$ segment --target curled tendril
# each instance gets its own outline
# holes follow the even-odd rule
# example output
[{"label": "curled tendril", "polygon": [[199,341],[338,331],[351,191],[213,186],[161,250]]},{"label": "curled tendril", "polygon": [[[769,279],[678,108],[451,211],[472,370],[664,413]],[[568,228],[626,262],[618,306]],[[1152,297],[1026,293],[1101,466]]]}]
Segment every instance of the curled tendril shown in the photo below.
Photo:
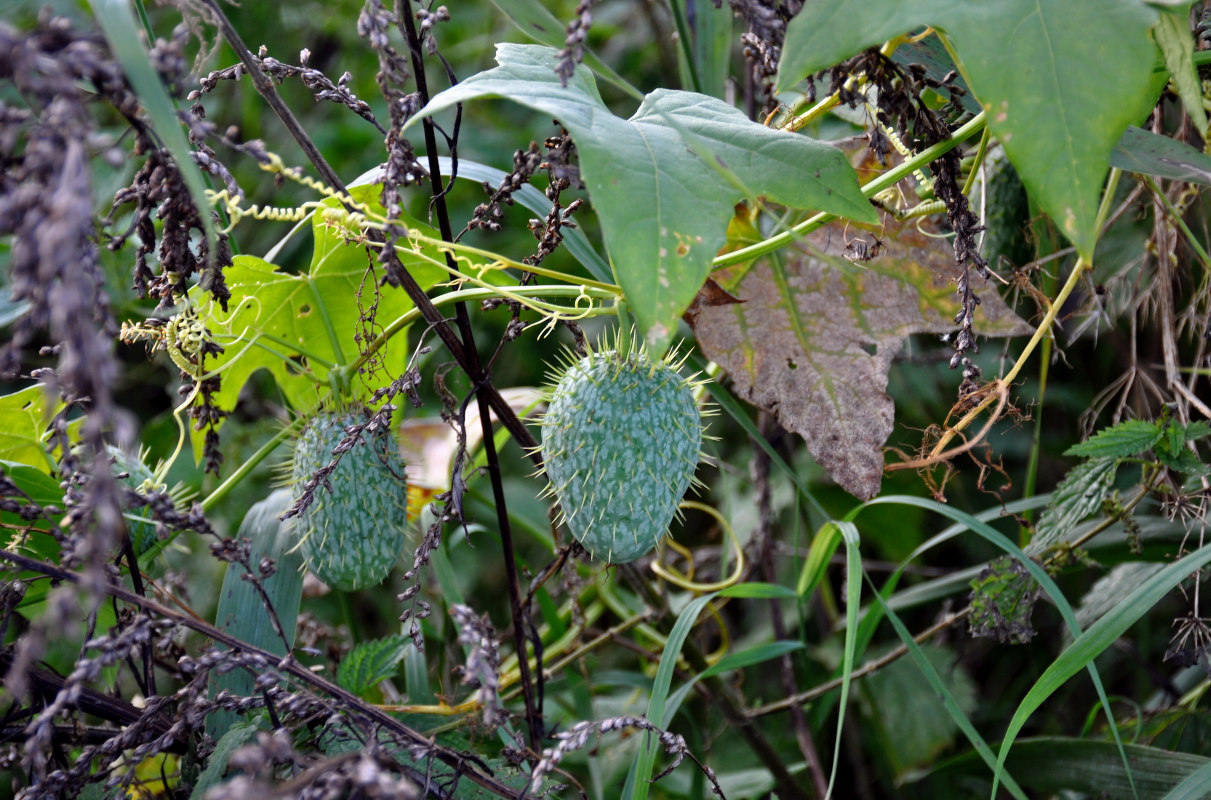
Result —
[{"label": "curled tendril", "polygon": [[210,204],[222,206],[231,221],[222,231],[226,234],[245,218],[275,221],[301,222],[317,211],[321,213],[324,222],[339,225],[345,232],[357,231],[355,238],[363,238],[366,230],[379,226],[384,221],[369,205],[357,201],[349,195],[335,190],[304,174],[297,168],[286,168],[278,155],[270,153],[268,161],[260,165],[263,170],[283,177],[316,192],[325,199],[336,198],[343,205],[335,208],[323,205],[323,200],[305,202],[295,207],[278,207],[253,204],[244,208],[240,203],[240,198],[231,194],[228,190],[207,191],[207,197]]},{"label": "curled tendril", "polygon": [[732,573],[724,580],[712,583],[698,583],[691,580],[693,574],[691,561],[691,571],[686,575],[664,565],[658,560],[654,560],[650,566],[651,570],[663,580],[681,588],[698,593],[705,593],[725,589],[741,581],[745,574],[747,566],[743,548],[729,522],[717,509],[699,502],[686,500],[679,505],[682,510],[688,508],[701,511],[714,517],[725,533],[734,550],[736,562]]},{"label": "curled tendril", "polygon": [[170,319],[164,328],[164,345],[169,357],[181,370],[195,379],[199,377],[202,365],[202,349],[211,338],[210,334],[194,307],[189,307]]}]

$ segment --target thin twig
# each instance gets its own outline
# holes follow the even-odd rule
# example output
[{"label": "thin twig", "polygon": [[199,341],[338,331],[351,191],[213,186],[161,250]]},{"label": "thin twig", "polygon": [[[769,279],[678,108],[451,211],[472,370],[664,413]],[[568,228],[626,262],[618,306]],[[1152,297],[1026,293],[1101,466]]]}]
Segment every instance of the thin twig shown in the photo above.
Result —
[{"label": "thin twig", "polygon": [[[747,716],[750,720],[789,709],[807,703],[840,688],[845,678],[839,677],[806,691],[748,711]],[[899,659],[908,653],[908,645],[902,645],[882,656],[867,662],[848,676],[851,681],[864,677]],[[966,618],[970,613],[970,607],[948,616],[926,630],[914,637],[914,642],[920,644],[954,624]]]}]

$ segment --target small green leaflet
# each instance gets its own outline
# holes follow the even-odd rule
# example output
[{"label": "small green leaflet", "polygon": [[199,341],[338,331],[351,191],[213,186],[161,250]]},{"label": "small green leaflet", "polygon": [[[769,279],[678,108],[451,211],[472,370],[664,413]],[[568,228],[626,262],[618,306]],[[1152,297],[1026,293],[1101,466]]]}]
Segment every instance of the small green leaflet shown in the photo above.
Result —
[{"label": "small green leaflet", "polygon": [[337,673],[337,682],[340,686],[357,695],[361,695],[383,680],[393,676],[397,673],[400,661],[404,658],[407,648],[411,643],[410,638],[402,635],[396,635],[378,639],[361,642],[350,651],[340,662]]},{"label": "small green leaflet", "polygon": [[654,359],[665,353],[681,316],[709,275],[713,258],[725,241],[727,225],[739,200],[759,196],[796,208],[817,209],[860,221],[876,222],[875,211],[861,194],[854,170],[839,150],[806,137],[766,128],[719,100],[691,92],[660,90],[650,93],[630,120],[617,117],[604,105],[589,70],[579,67],[564,87],[555,71],[558,51],[548,47],[500,44],[497,50],[498,67],[473,76],[434,97],[409,123],[475,98],[504,97],[556,118],[575,137],[582,175],[599,218],[616,276]]}]

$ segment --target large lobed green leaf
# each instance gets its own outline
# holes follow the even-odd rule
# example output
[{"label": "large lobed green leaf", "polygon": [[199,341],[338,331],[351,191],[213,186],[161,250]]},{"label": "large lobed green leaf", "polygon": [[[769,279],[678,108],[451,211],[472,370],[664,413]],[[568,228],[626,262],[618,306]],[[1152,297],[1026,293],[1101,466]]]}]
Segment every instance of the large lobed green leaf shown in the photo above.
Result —
[{"label": "large lobed green leaf", "polygon": [[504,97],[554,117],[573,134],[579,153],[581,172],[599,217],[616,276],[650,348],[658,355],[666,350],[679,319],[710,272],[713,257],[725,240],[726,227],[736,201],[762,195],[782,205],[823,210],[852,219],[875,222],[875,213],[859,190],[855,172],[838,150],[805,137],[766,128],[719,100],[690,92],[658,90],[648,95],[637,112],[627,121],[612,114],[604,104],[588,70],[579,68],[564,87],[555,73],[556,51],[547,47],[501,44],[496,52],[499,65],[437,95],[409,124],[456,104],[483,97]]},{"label": "large lobed green leaf", "polygon": [[[237,256],[225,275],[231,294],[229,315],[212,305],[206,306],[205,325],[226,349],[219,358],[206,360],[207,370],[221,370],[221,388],[211,400],[221,410],[233,410],[243,386],[254,372],[263,368],[272,375],[287,401],[296,410],[312,409],[329,393],[328,378],[332,367],[351,364],[358,356],[360,344],[355,339],[363,313],[377,302],[375,334],[414,306],[403,291],[377,287],[382,273],[365,247],[345,241],[345,234],[316,214],[311,218],[315,244],[310,269],[300,274],[285,272],[276,265],[255,256]],[[443,270],[405,251],[399,257],[423,288],[432,287],[447,274]],[[405,336],[386,344],[381,354],[385,372],[394,378],[403,372],[408,354]],[[380,187],[369,185],[351,189],[352,197],[382,213],[376,198]],[[356,396],[367,400],[375,385],[391,380],[380,375],[377,381],[358,380],[351,390]],[[406,218],[405,223],[435,237],[432,229]],[[340,204],[331,197],[323,205],[334,209]],[[200,453],[198,434],[194,432],[195,453]]]},{"label": "large lobed green leaf", "polygon": [[957,3],[946,0],[845,0],[835,3],[810,3],[789,25],[777,85],[783,91],[812,73],[895,36],[929,24],[945,31],[952,41],[969,84],[989,114],[989,123],[1034,199],[1055,220],[1083,257],[1091,258],[1097,237],[1096,215],[1111,151],[1127,126],[1139,123],[1151,108],[1163,84],[1164,74],[1155,71],[1159,53],[1149,33],[1159,18],[1156,10],[1137,0],[1003,0]]}]

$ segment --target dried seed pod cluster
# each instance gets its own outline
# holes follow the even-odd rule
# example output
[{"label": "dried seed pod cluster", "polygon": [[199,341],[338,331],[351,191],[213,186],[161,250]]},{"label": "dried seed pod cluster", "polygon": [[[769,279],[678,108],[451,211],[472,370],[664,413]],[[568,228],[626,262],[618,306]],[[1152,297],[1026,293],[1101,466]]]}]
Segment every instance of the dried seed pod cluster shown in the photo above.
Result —
[{"label": "dried seed pod cluster", "polygon": [[577,540],[595,557],[613,563],[631,562],[653,549],[664,536],[696,471],[703,435],[701,415],[692,392],[693,382],[681,376],[675,354],[653,362],[645,351],[615,346],[570,361],[557,375],[549,406],[543,421],[542,451],[550,492],[559,501],[564,522]]}]

